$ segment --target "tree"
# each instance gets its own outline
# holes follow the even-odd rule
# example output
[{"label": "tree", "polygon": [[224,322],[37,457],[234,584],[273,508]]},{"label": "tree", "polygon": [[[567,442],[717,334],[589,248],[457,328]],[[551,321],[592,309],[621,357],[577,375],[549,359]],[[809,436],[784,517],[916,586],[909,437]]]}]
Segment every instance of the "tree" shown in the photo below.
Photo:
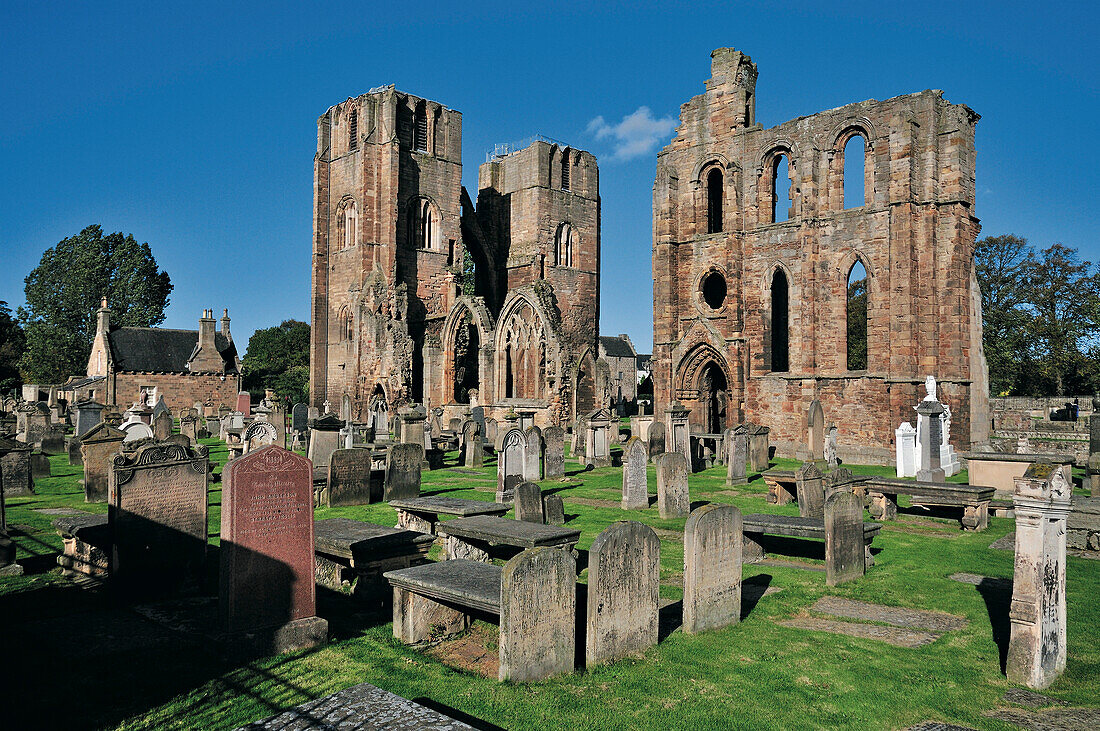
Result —
[{"label": "tree", "polygon": [[68,376],[85,372],[96,325],[96,312],[103,297],[107,298],[113,324],[132,327],[152,327],[163,322],[173,286],[167,273],[159,269],[148,243],[138,243],[131,235],[118,232],[104,236],[100,225],[92,225],[45,251],[39,264],[25,279],[26,305],[17,310],[26,335],[26,349],[19,363],[23,378],[28,382],[60,383]]},{"label": "tree", "polygon": [[280,325],[255,331],[249,340],[246,353],[242,361],[243,372],[242,377],[244,388],[249,391],[272,388],[280,400],[288,400],[293,403],[306,401],[308,397],[310,329],[309,324],[291,319],[283,321]]},{"label": "tree", "polygon": [[1033,261],[1033,254],[1026,239],[1013,235],[993,236],[977,242],[975,253],[976,274],[980,285],[983,317],[983,345],[989,371],[990,390],[992,394],[1011,394],[1022,385],[1028,340],[1027,333],[1030,317],[1025,307],[1028,297],[1028,273]]},{"label": "tree", "polygon": [[13,316],[7,302],[0,301],[0,393],[4,393],[17,388],[22,384],[18,369],[18,362],[25,350],[26,340],[23,330]]}]

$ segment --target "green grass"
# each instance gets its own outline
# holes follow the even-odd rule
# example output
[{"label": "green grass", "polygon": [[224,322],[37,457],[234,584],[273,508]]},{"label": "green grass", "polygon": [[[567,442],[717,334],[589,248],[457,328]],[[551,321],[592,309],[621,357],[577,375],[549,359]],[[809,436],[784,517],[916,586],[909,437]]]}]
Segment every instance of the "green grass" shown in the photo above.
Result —
[{"label": "green grass", "polygon": [[[931,719],[987,729],[1010,728],[983,715],[1007,689],[986,601],[975,587],[948,579],[956,571],[1011,578],[1013,553],[988,549],[989,543],[1015,529],[1012,520],[994,518],[985,533],[962,533],[956,521],[901,515],[875,539],[876,563],[864,579],[828,589],[822,572],[747,564],[743,576],[783,590],[761,599],[742,623],[723,630],[690,637],[677,630],[638,658],[529,685],[504,684],[449,667],[392,639],[389,614],[367,611],[342,594],[320,591],[318,613],[330,620],[333,641],[324,648],[240,664],[188,646],[119,651],[94,666],[42,650],[41,627],[62,626],[80,643],[101,639],[89,617],[133,617],[101,590],[78,589],[55,572],[0,579],[0,601],[6,635],[21,639],[27,648],[6,658],[21,669],[16,676],[41,692],[17,694],[3,704],[5,717],[26,720],[26,727],[231,728],[364,681],[409,698],[421,698],[502,728],[529,729],[896,728]],[[918,649],[898,649],[880,642],[785,627],[773,622],[805,611],[826,594],[891,605],[950,612],[968,618],[969,626]],[[621,468],[584,471],[570,460],[565,481],[546,481],[543,488],[562,491],[571,525],[583,532],[579,547],[586,550],[601,530],[617,520],[639,520],[661,531],[661,597],[680,599],[684,549],[678,537],[685,520],[660,520],[655,507],[639,511],[578,505],[569,498],[617,501],[621,494]],[[1073,704],[1095,704],[1100,688],[1100,562],[1068,558],[1069,663],[1065,675],[1046,693]],[[77,473],[63,456],[50,459],[55,476],[39,482],[37,497],[10,500],[8,522],[16,527],[21,559],[43,572],[61,544],[47,517],[32,508],[69,507],[102,512],[106,506],[83,504]],[[744,512],[797,513],[797,505],[768,506],[763,479],[751,472],[749,485],[727,489],[722,466],[691,476],[692,501],[735,504]],[[492,501],[496,464],[489,463],[476,476],[445,470],[424,473],[423,492]],[[316,510],[317,518],[350,517],[393,526],[396,512],[384,504]],[[220,489],[211,490],[210,532],[215,543],[220,519]],[[856,474],[894,474],[890,467],[851,467]],[[206,440],[218,465],[226,459],[224,444]],[[779,458],[772,466],[793,469],[800,463]],[[650,466],[651,494],[656,477]]]}]

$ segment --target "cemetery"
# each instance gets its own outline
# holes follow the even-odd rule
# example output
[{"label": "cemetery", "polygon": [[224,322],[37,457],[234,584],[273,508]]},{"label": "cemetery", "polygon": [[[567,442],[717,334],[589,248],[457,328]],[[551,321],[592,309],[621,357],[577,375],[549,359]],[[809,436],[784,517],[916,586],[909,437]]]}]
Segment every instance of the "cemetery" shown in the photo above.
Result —
[{"label": "cemetery", "polygon": [[[643,105],[616,125],[592,114],[583,134],[600,155],[542,134],[496,145],[464,170],[464,134],[480,145],[486,121],[512,129],[499,82],[490,107],[463,112],[386,82],[359,94],[337,70],[315,86],[334,103],[304,119],[286,93],[284,115],[316,129],[291,142],[252,130],[249,144],[298,148],[300,169],[312,162],[312,237],[299,234],[295,288],[280,281],[284,251],[253,249],[253,234],[207,213],[232,245],[201,260],[204,297],[248,297],[244,315],[282,323],[256,330],[246,349],[234,341],[229,313],[203,306],[196,330],[163,327],[170,295],[186,302],[197,286],[174,286],[144,243],[94,224],[58,244],[24,280],[26,301],[0,309],[0,359],[0,608],[7,673],[0,692],[0,729],[607,729],[846,728],[918,731],[1100,730],[1100,395],[1066,396],[1084,384],[1100,392],[1100,269],[1065,248],[1010,250],[1004,274],[987,268],[1013,235],[978,240],[977,112],[936,88],[846,104],[766,125],[757,118],[762,63],[729,46],[709,53],[709,76],[666,117]],[[1095,299],[1095,325],[1063,338],[1087,354],[1031,350],[1042,308],[1005,288],[990,302],[986,276],[1028,285],[1073,270],[1080,276],[1045,295],[1068,330],[1060,299]],[[642,238],[615,211],[628,158],[647,155]],[[620,312],[641,310],[647,335],[607,335]],[[255,227],[277,219],[264,197],[240,184]],[[332,68],[351,67],[359,84],[363,66],[333,53]],[[426,30],[416,49],[425,59],[442,44],[434,42]],[[308,323],[283,317],[309,298]],[[613,251],[610,242],[632,237],[636,251]],[[420,68],[399,78],[429,87]],[[258,269],[265,291],[244,286]],[[506,55],[502,34],[484,45]]]}]

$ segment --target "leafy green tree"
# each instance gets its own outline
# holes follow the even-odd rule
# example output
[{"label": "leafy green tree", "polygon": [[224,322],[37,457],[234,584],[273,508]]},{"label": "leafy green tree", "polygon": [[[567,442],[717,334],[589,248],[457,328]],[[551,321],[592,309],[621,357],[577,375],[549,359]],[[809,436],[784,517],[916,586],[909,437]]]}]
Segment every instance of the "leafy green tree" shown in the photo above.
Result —
[{"label": "leafy green tree", "polygon": [[26,304],[17,311],[26,336],[26,349],[20,361],[21,373],[27,382],[60,383],[68,376],[84,373],[96,327],[96,312],[103,297],[107,298],[113,324],[132,327],[151,327],[162,323],[173,286],[167,273],[159,269],[148,243],[138,243],[131,235],[118,232],[104,235],[100,225],[92,225],[45,251],[39,264],[25,279]]},{"label": "leafy green tree", "polygon": [[1011,234],[985,238],[977,242],[975,253],[976,274],[980,285],[983,316],[983,345],[989,371],[990,390],[993,395],[1011,395],[1024,385],[1021,381],[1032,369],[1023,369],[1030,358],[1028,352],[1028,327],[1032,318],[1026,308],[1029,295],[1028,286],[1028,273],[1033,263],[1034,255],[1026,239]]},{"label": "leafy green tree", "polygon": [[25,350],[26,340],[23,330],[12,316],[12,312],[7,302],[0,301],[0,393],[5,393],[21,386],[22,382],[18,369],[18,362]]},{"label": "leafy green tree", "polygon": [[283,321],[280,325],[255,331],[249,340],[246,353],[243,359],[243,372],[242,377],[244,388],[249,391],[261,391],[267,388],[273,389],[280,400],[288,400],[292,403],[304,402],[308,399],[310,328],[309,324],[291,319]]},{"label": "leafy green tree", "polygon": [[847,366],[849,370],[867,370],[867,341],[868,337],[867,318],[867,280],[865,275],[860,278],[852,281],[848,284],[847,299]]}]

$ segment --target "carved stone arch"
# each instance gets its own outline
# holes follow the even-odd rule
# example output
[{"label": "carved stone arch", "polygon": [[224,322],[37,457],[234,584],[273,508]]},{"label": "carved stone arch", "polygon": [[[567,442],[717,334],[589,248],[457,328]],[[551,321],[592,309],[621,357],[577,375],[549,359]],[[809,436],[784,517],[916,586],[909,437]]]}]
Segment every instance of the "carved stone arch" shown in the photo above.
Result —
[{"label": "carved stone arch", "polygon": [[587,413],[597,408],[598,403],[597,394],[597,352],[592,346],[586,346],[581,352],[570,373],[573,386],[572,401],[572,419],[577,419],[583,414]]},{"label": "carved stone arch", "polygon": [[443,323],[440,340],[444,357],[443,370],[444,402],[472,403],[472,389],[477,390],[477,403],[483,403],[490,394],[487,386],[492,383],[492,360],[488,354],[492,347],[495,335],[493,318],[485,305],[483,297],[458,297]]},{"label": "carved stone arch", "polygon": [[496,383],[495,396],[497,400],[513,398],[546,398],[548,384],[540,379],[539,367],[541,363],[550,363],[556,360],[559,348],[552,327],[553,318],[546,311],[532,284],[512,290],[506,297],[496,324],[494,339],[495,361],[493,369]]},{"label": "carved stone arch", "polygon": [[731,163],[727,157],[719,152],[708,152],[694,167],[692,171],[691,183],[695,185],[701,185],[703,171],[714,166],[719,167],[724,173],[732,169],[740,170],[740,166],[736,162]]},{"label": "carved stone arch", "polygon": [[875,201],[875,142],[877,138],[874,125],[865,117],[855,117],[844,120],[833,128],[826,139],[828,177],[825,188],[828,197],[826,209],[839,211],[845,209],[845,149],[849,141],[856,136],[862,136],[864,144],[864,161],[863,180],[864,206]]},{"label": "carved stone arch", "polygon": [[674,396],[692,411],[692,423],[700,426],[708,433],[719,433],[732,424],[740,401],[740,384],[735,379],[735,373],[720,349],[709,342],[697,342],[682,353],[674,372]]},{"label": "carved stone arch", "polygon": [[[846,370],[866,370],[870,368],[873,352],[871,337],[871,327],[876,314],[876,303],[882,299],[882,294],[879,290],[877,273],[871,265],[871,258],[865,253],[857,249],[850,249],[841,252],[837,260],[836,274],[839,280],[839,291],[844,294],[840,297],[833,321],[844,324],[843,328],[838,328],[836,334],[837,352],[844,355],[844,362]],[[852,270],[857,262],[861,263],[866,273],[866,329],[865,333],[866,353],[866,364],[854,366],[848,360],[850,353],[848,338],[848,285]]]},{"label": "carved stone arch", "polygon": [[792,193],[789,202],[790,213],[788,220],[797,217],[801,212],[801,191],[798,181],[798,164],[801,159],[801,152],[797,145],[790,138],[780,137],[765,146],[757,168],[757,182],[756,187],[758,220],[762,223],[772,223],[777,218],[774,214],[779,204],[779,194],[777,182],[771,177],[776,171],[779,156],[787,156],[789,189]]},{"label": "carved stone arch", "polygon": [[790,268],[784,260],[780,259],[776,259],[769,263],[763,271],[759,280],[761,296],[765,298],[769,295],[771,288],[776,269],[782,269],[788,281],[788,286],[793,286],[794,280],[794,276]]},{"label": "carved stone arch", "polygon": [[840,122],[831,129],[824,141],[824,147],[834,151],[842,149],[844,144],[855,134],[861,134],[869,146],[878,136],[875,125],[866,116],[854,116]]},{"label": "carved stone arch", "polygon": [[780,154],[784,154],[788,156],[788,162],[793,165],[795,161],[801,159],[801,151],[797,143],[787,137],[778,137],[761,147],[764,151],[758,161],[758,175],[763,173],[773,159]]},{"label": "carved stone arch", "polygon": [[836,271],[846,278],[857,260],[862,263],[868,275],[869,280],[877,277],[878,272],[874,270],[871,257],[862,250],[855,248],[847,248],[838,253],[836,263]]},{"label": "carved stone arch", "polygon": [[[410,248],[439,250],[442,245],[442,211],[437,201],[430,194],[421,192],[413,194],[407,197],[403,205],[404,215],[398,217],[405,222],[405,240]],[[426,211],[430,211],[432,217],[430,226],[427,230],[423,229],[423,216]]]}]

